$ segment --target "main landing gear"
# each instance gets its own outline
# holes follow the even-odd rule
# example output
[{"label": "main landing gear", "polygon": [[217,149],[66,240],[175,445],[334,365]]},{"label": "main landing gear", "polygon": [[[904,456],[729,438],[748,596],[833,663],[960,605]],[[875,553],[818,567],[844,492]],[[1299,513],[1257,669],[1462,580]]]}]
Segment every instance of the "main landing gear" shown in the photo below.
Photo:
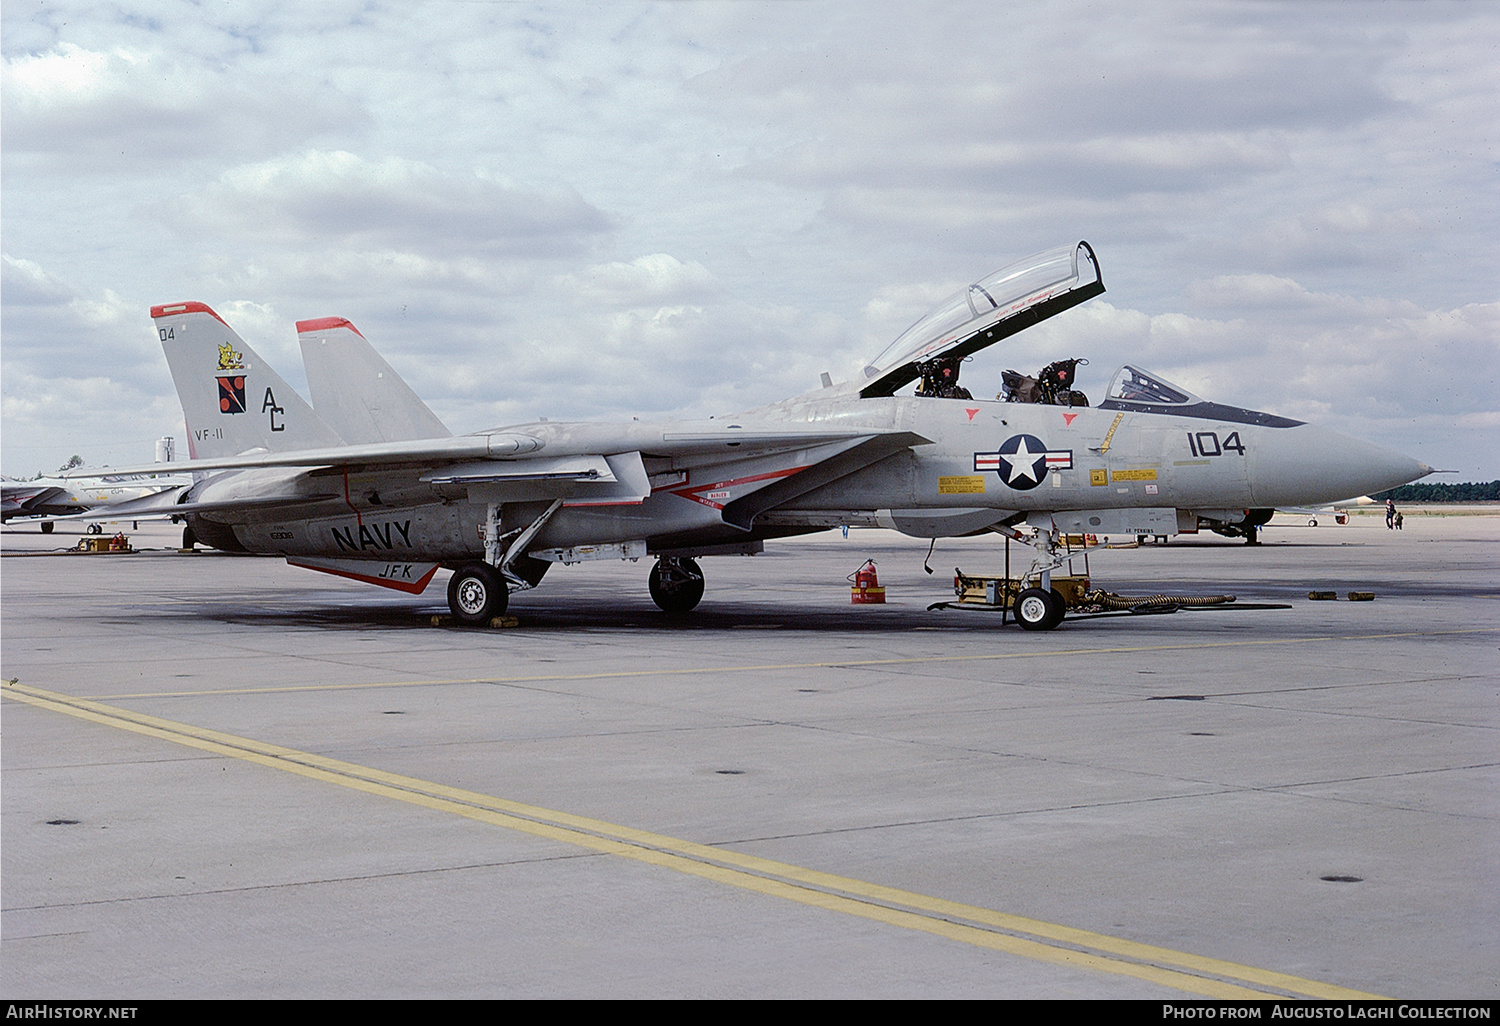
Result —
[{"label": "main landing gear", "polygon": [[665,613],[678,614],[689,612],[698,605],[703,596],[705,588],[704,576],[697,562],[691,558],[662,556],[651,570],[648,583],[652,599]]},{"label": "main landing gear", "polygon": [[[450,611],[457,622],[471,626],[483,625],[506,612],[510,591],[534,588],[551,562],[526,554],[529,544],[552,515],[563,505],[559,498],[524,528],[502,533],[500,504],[490,503],[480,527],[484,541],[484,557],[457,565],[448,584],[447,597]],[[684,556],[661,555],[649,573],[649,591],[656,605],[668,614],[684,614],[695,608],[704,596],[705,584],[702,570],[694,559]],[[569,562],[616,555],[633,560],[646,553],[645,542],[585,547],[578,550],[548,550],[544,555],[550,560]]]},{"label": "main landing gear", "polygon": [[453,575],[448,584],[448,604],[456,620],[467,625],[484,625],[495,617],[503,615],[507,609],[509,591],[505,578],[499,569],[487,563],[476,561],[462,565]]},{"label": "main landing gear", "polygon": [[506,612],[511,587],[523,589],[534,586],[541,573],[529,580],[518,566],[526,561],[525,550],[540,529],[562,505],[562,499],[556,499],[538,516],[524,528],[501,534],[501,504],[488,503],[486,518],[481,524],[485,550],[484,559],[464,563],[455,570],[448,587],[448,604],[454,619],[465,625],[482,625]]}]

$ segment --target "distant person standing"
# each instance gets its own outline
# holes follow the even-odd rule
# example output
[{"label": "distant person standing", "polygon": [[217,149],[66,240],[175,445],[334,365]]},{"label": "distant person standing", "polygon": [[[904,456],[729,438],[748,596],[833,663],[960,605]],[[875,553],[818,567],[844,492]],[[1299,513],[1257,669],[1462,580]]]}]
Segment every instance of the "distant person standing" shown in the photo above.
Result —
[{"label": "distant person standing", "polygon": [[1388,529],[1394,529],[1397,512],[1394,503],[1393,498],[1388,498],[1386,505],[1386,523]]}]

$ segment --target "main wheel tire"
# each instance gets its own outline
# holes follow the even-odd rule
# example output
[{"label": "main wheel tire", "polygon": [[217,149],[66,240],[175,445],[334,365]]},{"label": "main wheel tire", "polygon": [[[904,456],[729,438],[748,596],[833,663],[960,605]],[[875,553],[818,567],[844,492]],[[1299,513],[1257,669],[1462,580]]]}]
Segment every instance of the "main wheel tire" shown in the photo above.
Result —
[{"label": "main wheel tire", "polygon": [[487,563],[473,562],[460,567],[449,580],[448,601],[451,613],[459,622],[469,625],[487,624],[492,618],[504,614],[508,605],[508,587],[499,570]]},{"label": "main wheel tire", "polygon": [[654,602],[665,612],[677,614],[689,612],[697,606],[703,597],[705,586],[703,574],[697,562],[690,558],[664,559],[654,565],[649,575],[648,586]]},{"label": "main wheel tire", "polygon": [[49,534],[53,533],[55,526],[55,522],[45,521],[40,524],[41,533],[45,534]]},{"label": "main wheel tire", "polygon": [[1054,590],[1045,590],[1038,588],[1028,588],[1021,591],[1015,601],[1013,610],[1016,621],[1023,629],[1034,631],[1052,630],[1062,620],[1065,609],[1065,605],[1060,595]]},{"label": "main wheel tire", "polygon": [[87,528],[87,533],[94,535],[102,534],[102,525],[98,523],[90,523]]}]

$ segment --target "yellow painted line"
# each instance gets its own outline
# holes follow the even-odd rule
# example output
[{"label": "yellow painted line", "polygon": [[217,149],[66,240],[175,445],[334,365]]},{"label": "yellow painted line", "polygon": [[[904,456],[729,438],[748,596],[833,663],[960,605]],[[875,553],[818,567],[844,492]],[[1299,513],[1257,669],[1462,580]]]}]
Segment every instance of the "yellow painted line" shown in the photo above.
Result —
[{"label": "yellow painted line", "polygon": [[1365,641],[1491,633],[1500,633],[1500,627],[1482,627],[1432,631],[1413,631],[1372,634],[1333,635],[1275,639],[1256,639],[1054,650],[1034,647],[1012,652],[963,655],[836,660],[795,663],[706,666],[552,674],[451,678],[335,684],[317,684],[131,693],[89,696],[114,701],[132,699],[221,695],[285,693],[478,684],[538,684],[605,679],[654,678],[689,675],[711,675],[775,671],[889,666],[951,662],[967,662],[1174,651],[1191,651],[1252,646],[1270,646],[1347,641]]},{"label": "yellow painted line", "polygon": [[1377,996],[1290,975],[1148,945],[875,884],[413,778],[213,730],[172,721],[16,683],[4,685],[5,697],[74,717],[336,785],[603,853],[623,857],[761,894],[876,921],[1038,961],[1131,977],[1188,993],[1218,999],[1301,997],[1325,999],[1373,999]]}]

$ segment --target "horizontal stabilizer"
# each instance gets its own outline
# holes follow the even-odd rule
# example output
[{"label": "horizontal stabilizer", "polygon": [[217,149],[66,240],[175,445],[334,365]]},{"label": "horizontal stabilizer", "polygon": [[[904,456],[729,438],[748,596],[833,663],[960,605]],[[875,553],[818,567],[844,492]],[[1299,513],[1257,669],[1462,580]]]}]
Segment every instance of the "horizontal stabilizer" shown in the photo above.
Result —
[{"label": "horizontal stabilizer", "polygon": [[[184,471],[255,469],[278,467],[334,467],[355,470],[388,465],[404,465],[506,457],[533,451],[541,447],[542,442],[533,436],[508,433],[497,433],[489,435],[469,435],[440,439],[360,445],[322,447],[291,452],[263,452],[247,455],[198,459],[173,465]],[[86,476],[63,473],[63,477]]]},{"label": "horizontal stabilizer", "polygon": [[264,495],[234,496],[215,501],[197,501],[189,495],[194,486],[182,486],[133,499],[96,507],[86,512],[59,519],[82,520],[113,520],[136,519],[230,510],[266,509],[281,506],[302,505],[340,498],[340,492],[315,493],[298,492]]},{"label": "horizontal stabilizer", "polygon": [[33,509],[40,509],[69,494],[65,489],[57,487],[42,487],[35,490],[13,496],[9,493],[3,498],[5,513],[23,512]]},{"label": "horizontal stabilizer", "polygon": [[190,490],[191,485],[185,485],[150,494],[96,507],[84,513],[78,514],[68,519],[130,519],[169,515],[182,512],[178,507]]},{"label": "horizontal stabilizer", "polygon": [[[454,437],[327,447],[197,459],[173,465],[180,472],[277,467],[329,467],[353,471],[389,466],[429,464],[435,468],[463,462],[485,460],[525,462],[537,459],[594,455],[600,452],[637,452],[644,456],[670,457],[688,464],[805,448],[831,442],[856,442],[876,436],[892,438],[897,446],[929,444],[931,440],[908,432],[861,429],[830,430],[783,427],[756,430],[714,429],[695,431],[665,431],[658,425],[634,422],[628,425],[538,423]],[[153,464],[137,468],[110,469],[117,474],[151,472]],[[98,476],[97,469],[66,472],[61,477]]]}]

